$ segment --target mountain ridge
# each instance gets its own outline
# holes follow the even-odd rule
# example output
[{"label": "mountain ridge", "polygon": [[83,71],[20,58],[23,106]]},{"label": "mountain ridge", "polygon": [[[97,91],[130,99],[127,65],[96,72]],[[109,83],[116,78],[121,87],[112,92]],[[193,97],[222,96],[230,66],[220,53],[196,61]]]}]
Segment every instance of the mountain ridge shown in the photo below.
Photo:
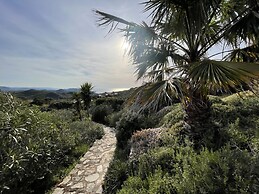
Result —
[{"label": "mountain ridge", "polygon": [[81,89],[77,88],[59,88],[43,87],[14,87],[0,86],[0,91],[8,92],[23,91],[31,90],[44,91],[48,91],[65,92],[65,93],[72,92],[77,92]]}]

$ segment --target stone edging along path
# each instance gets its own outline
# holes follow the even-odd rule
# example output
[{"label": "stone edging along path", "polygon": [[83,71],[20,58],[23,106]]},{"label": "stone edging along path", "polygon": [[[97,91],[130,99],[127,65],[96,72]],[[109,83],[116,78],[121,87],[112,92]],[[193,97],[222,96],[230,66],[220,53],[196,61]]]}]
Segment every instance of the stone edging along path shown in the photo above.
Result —
[{"label": "stone edging along path", "polygon": [[115,132],[110,128],[104,126],[104,131],[105,133],[101,140],[96,140],[93,145],[88,151],[80,160],[78,164],[75,167],[69,174],[61,183],[57,185],[52,194],[97,194],[102,193],[102,184],[110,162],[112,160],[116,145],[116,141]]}]

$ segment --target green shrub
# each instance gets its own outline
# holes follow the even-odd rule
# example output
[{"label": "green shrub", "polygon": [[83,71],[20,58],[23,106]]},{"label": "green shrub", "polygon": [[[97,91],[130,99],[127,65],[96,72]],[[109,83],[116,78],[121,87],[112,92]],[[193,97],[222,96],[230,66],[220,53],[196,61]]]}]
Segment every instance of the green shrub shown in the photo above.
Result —
[{"label": "green shrub", "polygon": [[128,112],[124,111],[120,119],[116,124],[117,133],[116,134],[117,141],[117,145],[122,148],[126,146],[127,146],[128,141],[131,137],[134,132],[138,130],[145,129],[149,128],[154,127],[158,124],[158,122],[153,115],[150,116],[142,114],[129,110]]},{"label": "green shrub", "polygon": [[[119,193],[207,193],[259,193],[259,130],[259,99],[253,96],[240,98],[232,95],[224,98],[210,96],[210,99],[213,103],[210,118],[202,123],[196,123],[191,126],[184,121],[184,113],[180,105],[173,105],[171,112],[165,115],[160,124],[167,128],[162,130],[160,138],[161,142],[155,146],[153,150],[147,149],[147,153],[136,155],[133,160],[123,162],[128,162],[127,170],[129,177],[124,182],[120,181],[122,187]],[[134,131],[140,129],[145,129],[148,119],[141,116],[133,112],[124,113],[117,124],[117,135],[118,141],[121,141],[121,147],[125,146]],[[148,136],[144,134],[136,137],[142,143],[148,146],[148,140],[143,138]],[[132,142],[138,144],[138,140]]]},{"label": "green shrub", "polygon": [[[180,106],[175,105],[174,109],[164,117],[163,122],[168,128],[162,131],[161,135],[162,145],[167,147],[156,148],[136,157],[136,160],[129,165],[129,171],[131,176],[123,183],[123,187],[119,193],[214,193],[258,193],[259,189],[259,154],[259,134],[258,130],[259,124],[259,99],[255,97],[244,98],[244,99],[231,96],[222,100],[216,97],[211,100],[215,103],[212,106],[211,115],[209,119],[198,125],[189,126],[183,119],[183,113]],[[192,130],[196,131],[194,136]]]},{"label": "green shrub", "polygon": [[69,101],[55,101],[57,102],[53,102],[47,107],[50,109],[58,109],[56,110],[63,109],[69,109],[73,107],[73,103]]},{"label": "green shrub", "polygon": [[119,194],[149,194],[148,189],[147,191],[148,185],[146,180],[143,181],[140,177],[136,176],[133,177],[130,177],[124,182],[123,187],[118,193]]},{"label": "green shrub", "polygon": [[32,105],[42,106],[45,102],[45,100],[44,99],[34,98],[32,102],[29,103]]},{"label": "green shrub", "polygon": [[[8,104],[4,102],[1,107],[0,111],[1,116],[0,149],[1,156],[0,162],[1,166],[0,174],[1,172],[0,189],[6,193],[29,193],[33,191],[33,189],[46,189],[39,187],[42,185],[34,183],[39,181],[44,182],[44,179],[48,179],[51,172],[54,170],[57,163],[62,163],[64,155],[75,146],[75,140],[74,140],[71,132],[64,126],[57,127],[54,123],[52,115],[47,113],[42,113],[38,110],[34,108],[28,108],[22,104],[16,101],[10,96],[6,94],[6,101]],[[32,188],[36,185],[38,188]]]},{"label": "green shrub", "polygon": [[161,139],[160,134],[162,130],[161,128],[156,128],[152,129],[146,129],[139,131],[135,132],[131,138],[130,145],[131,145],[131,149],[130,156],[129,155],[130,161],[132,161],[137,160],[138,156],[146,152],[151,149],[159,146],[161,142]]},{"label": "green shrub", "polygon": [[189,152],[180,152],[176,157],[178,161],[175,165],[176,173],[173,178],[174,186],[178,193],[254,193],[258,187],[259,181],[254,177],[258,176],[258,169],[256,169],[259,163],[258,156],[253,156],[245,150],[243,151],[239,149],[232,149],[228,146],[216,152],[210,151],[209,152],[206,148],[199,153],[194,152],[196,151],[189,150]]},{"label": "green shrub", "polygon": [[221,97],[217,96],[209,95],[209,99],[212,104],[218,103],[222,103],[223,102]]},{"label": "green shrub", "polygon": [[123,187],[118,193],[121,194],[136,194],[140,193],[147,194],[171,194],[176,193],[172,183],[173,182],[172,177],[171,177],[166,173],[164,173],[160,170],[156,170],[155,173],[149,176],[148,179],[144,180],[137,176],[133,177],[130,177],[124,182]]},{"label": "green shrub", "polygon": [[162,125],[165,127],[169,128],[173,126],[176,123],[183,120],[184,119],[184,115],[185,115],[182,107],[180,103],[179,103],[177,104],[176,104],[172,106],[170,106],[171,110],[171,111],[164,116],[160,123]]},{"label": "green shrub", "polygon": [[68,110],[65,109],[61,110],[52,110],[51,112],[53,116],[54,116],[56,121],[60,121],[62,123],[69,123],[74,121],[75,119],[76,121],[76,118],[73,111],[72,110]]},{"label": "green shrub", "polygon": [[123,110],[122,110],[118,112],[113,112],[113,113],[106,116],[106,120],[107,124],[111,127],[116,127],[117,123],[120,119],[123,113]]},{"label": "green shrub", "polygon": [[148,176],[149,190],[148,194],[171,194],[176,193],[175,190],[175,188],[173,186],[173,177],[169,176],[168,173],[165,173],[159,169],[157,170],[156,170],[154,174],[152,174],[149,178]]},{"label": "green shrub", "polygon": [[15,99],[9,94],[0,93],[0,193],[43,193],[53,185],[55,176],[65,167],[67,167],[75,161],[75,157],[79,157],[88,147],[87,143],[93,142],[95,138],[101,137],[101,131],[97,126],[93,126],[89,121],[85,121],[80,124],[78,123],[71,124],[72,120],[70,117],[71,111],[60,111],[46,112],[42,112],[36,107],[29,107],[25,104]]},{"label": "green shrub", "polygon": [[127,169],[127,163],[123,162],[119,160],[113,160],[110,164],[110,165],[107,172],[105,176],[105,180],[103,186],[103,193],[106,194],[111,194],[116,193],[117,190],[121,188],[122,183],[126,180],[128,176]]},{"label": "green shrub", "polygon": [[[259,190],[259,182],[258,178],[259,172],[259,157],[258,153],[253,153],[253,154],[246,150],[234,149],[229,146],[224,147],[217,151],[209,151],[208,149],[204,149],[197,153],[190,145],[182,146],[175,146],[172,148],[168,148],[162,147],[147,153],[140,156],[138,165],[134,167],[131,177],[124,182],[121,191],[118,193],[136,193],[142,191],[145,193],[190,193],[196,194],[197,193],[257,193]],[[141,183],[136,183],[139,179]]]},{"label": "green shrub", "polygon": [[110,105],[102,104],[91,108],[90,111],[90,112],[92,116],[92,120],[99,123],[106,124],[107,124],[106,121],[106,117],[113,112],[113,110],[111,106]]},{"label": "green shrub", "polygon": [[[226,97],[222,100],[218,97],[210,96],[213,102],[211,109],[211,116],[206,120],[201,123],[194,124],[190,127],[185,121],[184,123],[183,112],[180,106],[175,105],[170,113],[169,113],[162,119],[163,126],[168,128],[163,134],[164,144],[170,144],[171,139],[174,143],[174,136],[176,136],[182,140],[188,138],[192,141],[197,149],[204,147],[215,150],[219,149],[224,146],[232,139],[231,141],[241,141],[239,140],[234,140],[233,133],[238,133],[243,135],[241,136],[246,136],[246,140],[242,140],[245,147],[244,141],[250,142],[254,136],[258,128],[259,124],[259,99],[253,96],[244,98],[243,99],[239,97],[235,94],[230,96]],[[235,128],[237,130],[229,130]]]},{"label": "green shrub", "polygon": [[[115,161],[122,163],[126,163],[130,152],[130,149],[129,140],[134,132],[138,130],[145,129],[152,127],[154,127],[159,124],[160,119],[164,114],[166,112],[165,110],[160,112],[159,115],[154,114],[152,115],[146,115],[134,112],[135,111],[128,111],[124,110],[120,112],[119,111],[118,116],[115,120],[119,117],[119,119],[116,123],[116,130],[117,146],[115,154]],[[116,187],[115,191],[119,188],[120,188],[124,180],[116,182],[116,180],[122,180],[115,174],[110,175],[110,172],[117,172],[117,168],[116,165],[110,165],[109,169],[107,173],[108,174],[105,179],[105,188],[110,188]],[[114,177],[116,184],[112,181],[111,182],[109,177]],[[109,191],[108,189],[106,190]]]},{"label": "green shrub", "polygon": [[70,130],[74,132],[76,136],[76,143],[80,145],[81,144],[83,144],[92,145],[96,139],[101,139],[104,134],[103,128],[99,126],[95,125],[90,122],[90,120],[86,120],[82,121],[75,121],[69,124],[69,126]]},{"label": "green shrub", "polygon": [[111,106],[113,110],[117,112],[117,111],[121,110],[122,106],[124,102],[124,100],[114,97],[106,97],[102,98],[96,99],[95,104],[97,105],[95,106],[103,105],[107,105]]},{"label": "green shrub", "polygon": [[145,179],[155,172],[156,169],[160,169],[164,170],[170,174],[173,169],[173,167],[175,159],[174,160],[176,150],[171,148],[161,147],[162,148],[157,148],[149,151],[146,153],[139,156],[139,158],[131,163],[130,167],[132,167],[129,169],[132,175],[137,175],[143,179]]}]

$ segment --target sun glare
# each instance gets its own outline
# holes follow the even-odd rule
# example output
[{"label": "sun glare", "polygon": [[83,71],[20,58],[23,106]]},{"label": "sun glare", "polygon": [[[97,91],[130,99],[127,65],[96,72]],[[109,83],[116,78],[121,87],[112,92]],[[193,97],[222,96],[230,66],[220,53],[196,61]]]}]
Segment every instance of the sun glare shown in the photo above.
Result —
[{"label": "sun glare", "polygon": [[122,43],[122,49],[126,52],[128,52],[130,48],[130,43],[128,41],[124,40]]}]

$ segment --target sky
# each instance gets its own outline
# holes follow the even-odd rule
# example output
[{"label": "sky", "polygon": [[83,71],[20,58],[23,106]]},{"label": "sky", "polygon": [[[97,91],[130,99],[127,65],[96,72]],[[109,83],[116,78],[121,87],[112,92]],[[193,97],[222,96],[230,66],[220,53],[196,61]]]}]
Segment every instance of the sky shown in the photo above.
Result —
[{"label": "sky", "polygon": [[143,6],[140,0],[0,0],[0,86],[19,87],[41,87],[64,88],[77,88],[84,83],[88,82],[92,83],[96,92],[112,91],[134,87],[141,84],[136,81],[134,74],[134,67],[125,53],[125,42],[122,35],[117,31],[107,35],[109,28],[98,27],[97,22],[97,17],[92,10],[98,10],[122,17],[130,21],[139,22],[147,20],[147,13],[143,14]]}]

